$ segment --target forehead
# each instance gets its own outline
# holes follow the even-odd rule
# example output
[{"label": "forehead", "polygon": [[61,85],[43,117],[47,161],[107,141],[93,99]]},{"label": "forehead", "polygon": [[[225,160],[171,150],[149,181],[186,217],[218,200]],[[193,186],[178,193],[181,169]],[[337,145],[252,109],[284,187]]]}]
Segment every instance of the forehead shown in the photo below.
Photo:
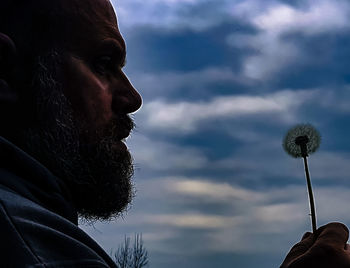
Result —
[{"label": "forehead", "polygon": [[48,6],[55,6],[55,8],[59,8],[65,13],[70,15],[74,14],[80,16],[82,15],[89,16],[99,17],[104,19],[108,19],[112,21],[116,19],[113,7],[109,0],[55,0],[53,4],[48,3]]},{"label": "forehead", "polygon": [[80,49],[85,45],[93,46],[95,43],[105,39],[115,39],[122,47],[126,47],[124,41],[119,31],[116,15],[110,1],[106,0],[62,0],[64,12],[70,22],[69,25],[64,25],[64,29],[67,33],[67,41],[75,47]]}]

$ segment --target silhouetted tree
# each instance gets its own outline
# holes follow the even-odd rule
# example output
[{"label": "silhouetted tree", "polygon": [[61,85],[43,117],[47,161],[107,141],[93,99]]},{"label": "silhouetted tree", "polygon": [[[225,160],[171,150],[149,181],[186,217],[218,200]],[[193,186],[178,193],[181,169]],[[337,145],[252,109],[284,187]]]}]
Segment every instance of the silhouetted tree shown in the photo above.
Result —
[{"label": "silhouetted tree", "polygon": [[142,234],[135,234],[133,246],[130,245],[130,237],[125,236],[124,243],[121,244],[117,250],[114,255],[114,259],[116,263],[119,268],[138,268],[147,267],[149,262],[148,257],[148,253],[143,244]]}]

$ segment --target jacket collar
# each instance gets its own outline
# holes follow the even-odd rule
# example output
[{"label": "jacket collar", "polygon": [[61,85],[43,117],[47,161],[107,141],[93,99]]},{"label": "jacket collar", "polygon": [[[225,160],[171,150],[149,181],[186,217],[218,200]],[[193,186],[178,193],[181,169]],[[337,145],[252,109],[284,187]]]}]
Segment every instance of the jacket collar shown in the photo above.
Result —
[{"label": "jacket collar", "polygon": [[7,140],[0,136],[0,186],[3,186],[36,203],[64,217],[76,225],[78,224],[78,216],[73,204],[70,192],[66,185],[60,179],[55,176],[45,167],[41,163]]}]

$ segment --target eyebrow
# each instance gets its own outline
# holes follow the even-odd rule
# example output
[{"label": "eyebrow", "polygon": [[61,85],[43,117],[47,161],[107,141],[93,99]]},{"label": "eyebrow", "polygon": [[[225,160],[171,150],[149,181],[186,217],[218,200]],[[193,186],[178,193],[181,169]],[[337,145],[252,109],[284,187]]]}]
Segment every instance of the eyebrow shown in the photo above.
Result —
[{"label": "eyebrow", "polygon": [[120,33],[118,28],[115,25],[111,24],[107,24],[106,27],[108,32],[111,36],[114,39],[119,42],[124,51],[126,51],[126,45],[124,40]]},{"label": "eyebrow", "polygon": [[107,38],[103,40],[101,45],[99,46],[104,50],[110,50],[117,51],[120,56],[120,62],[121,66],[125,66],[126,62],[126,48],[124,40],[119,38],[120,39],[117,39],[113,37],[114,38]]},{"label": "eyebrow", "polygon": [[111,37],[109,38],[105,38],[106,42],[112,42],[116,45],[121,48],[121,52],[123,56],[125,63],[126,55],[126,45],[125,41],[121,35],[118,28],[113,24],[108,23],[108,24],[105,25],[106,28],[109,36]]}]

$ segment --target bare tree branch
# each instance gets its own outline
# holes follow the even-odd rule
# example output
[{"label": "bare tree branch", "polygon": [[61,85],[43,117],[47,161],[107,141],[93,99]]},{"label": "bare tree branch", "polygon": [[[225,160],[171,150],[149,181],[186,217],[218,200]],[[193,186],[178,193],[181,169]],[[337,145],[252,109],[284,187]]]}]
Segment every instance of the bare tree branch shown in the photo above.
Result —
[{"label": "bare tree branch", "polygon": [[139,268],[148,267],[149,262],[148,257],[148,253],[146,249],[143,244],[142,234],[135,234],[132,248],[130,242],[131,238],[125,236],[124,243],[120,245],[118,249],[114,255],[114,259],[116,263],[119,268]]}]

